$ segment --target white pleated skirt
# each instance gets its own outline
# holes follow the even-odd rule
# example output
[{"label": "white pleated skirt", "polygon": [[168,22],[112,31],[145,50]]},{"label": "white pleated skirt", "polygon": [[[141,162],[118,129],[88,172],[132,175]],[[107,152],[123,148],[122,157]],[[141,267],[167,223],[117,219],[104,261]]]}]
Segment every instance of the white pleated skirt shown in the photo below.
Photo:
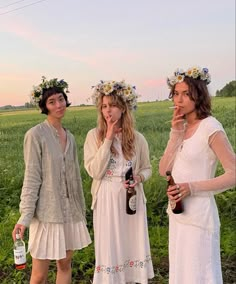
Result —
[{"label": "white pleated skirt", "polygon": [[169,217],[169,260],[170,264],[169,275],[169,284],[223,284],[222,278],[220,254],[220,241],[219,232],[212,232],[196,226],[177,222],[174,216],[170,214]]},{"label": "white pleated skirt", "polygon": [[35,218],[33,218],[29,228],[29,239],[28,250],[33,258],[40,259],[44,259],[57,260],[65,258],[67,250],[79,250],[87,246],[91,243],[91,239],[85,223],[86,222],[82,221],[75,223],[70,222],[66,223],[44,223]]},{"label": "white pleated skirt", "polygon": [[128,282],[132,282],[147,284],[149,279],[154,277],[153,269],[150,251],[148,231],[146,211],[146,206],[141,192],[137,192],[137,213],[129,216],[126,212],[126,191],[121,182],[117,182],[103,181],[101,187],[99,188],[98,195],[94,211],[95,252],[95,256],[96,260],[93,284],[124,284]]}]

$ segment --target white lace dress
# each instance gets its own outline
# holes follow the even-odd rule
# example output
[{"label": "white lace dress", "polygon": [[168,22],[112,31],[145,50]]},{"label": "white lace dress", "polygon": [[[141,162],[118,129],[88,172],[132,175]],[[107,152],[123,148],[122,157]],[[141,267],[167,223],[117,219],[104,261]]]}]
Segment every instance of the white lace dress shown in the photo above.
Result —
[{"label": "white lace dress", "polygon": [[104,178],[98,191],[97,201],[94,210],[95,251],[96,257],[96,263],[93,284],[124,284],[128,282],[135,282],[144,284],[148,283],[148,279],[154,276],[150,251],[145,201],[141,192],[137,192],[137,209],[136,214],[132,215],[126,214],[126,190],[123,185],[125,173],[129,168],[135,164],[135,158],[131,161],[126,161],[123,157],[119,138],[114,138],[114,146],[118,151],[118,155],[112,155]]}]

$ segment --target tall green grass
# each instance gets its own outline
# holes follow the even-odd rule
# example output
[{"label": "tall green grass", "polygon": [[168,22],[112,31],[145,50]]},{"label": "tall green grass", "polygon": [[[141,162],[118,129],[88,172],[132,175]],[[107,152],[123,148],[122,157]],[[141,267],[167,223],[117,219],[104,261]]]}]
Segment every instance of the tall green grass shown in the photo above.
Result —
[{"label": "tall green grass", "polygon": [[[37,110],[27,110],[29,111],[0,112],[0,229],[0,283],[29,283],[31,264],[31,257],[27,256],[28,266],[25,271],[16,271],[13,266],[13,261],[11,232],[19,216],[18,207],[24,172],[23,153],[23,142],[25,131],[47,118]],[[155,273],[155,279],[149,283],[168,283],[168,221],[166,213],[167,199],[165,192],[166,182],[158,173],[158,164],[167,142],[169,134],[172,111],[168,108],[172,103],[168,101],[161,102],[140,103],[135,113],[136,127],[147,139],[150,151],[150,156],[153,172],[152,176],[145,184],[145,191],[148,202],[147,207],[150,240]],[[221,220],[221,248],[223,263],[224,283],[233,283],[231,279],[236,279],[233,264],[236,258],[236,249],[235,245],[236,233],[236,200],[235,191],[231,190],[216,196]],[[69,107],[64,120],[64,125],[73,133],[76,139],[78,148],[78,155],[81,167],[81,172],[87,206],[87,213],[88,227],[93,238],[90,188],[91,184],[91,179],[84,170],[83,163],[83,145],[88,130],[96,126],[97,113],[95,107]],[[213,115],[221,121],[235,150],[235,98],[213,98]],[[73,261],[73,283],[89,283],[92,278],[94,266],[94,248],[92,243],[89,247],[75,253]],[[55,283],[55,264],[51,263],[48,283]],[[217,170],[217,175],[223,171],[220,165]]]}]

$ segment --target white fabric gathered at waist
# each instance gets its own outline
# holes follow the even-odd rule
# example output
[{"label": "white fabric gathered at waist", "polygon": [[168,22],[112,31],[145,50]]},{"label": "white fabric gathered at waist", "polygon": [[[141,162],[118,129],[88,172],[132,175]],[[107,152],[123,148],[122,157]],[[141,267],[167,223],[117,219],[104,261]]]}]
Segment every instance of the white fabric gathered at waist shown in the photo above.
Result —
[{"label": "white fabric gathered at waist", "polygon": [[206,224],[195,218],[187,217],[188,218],[184,218],[180,215],[183,213],[179,214],[174,214],[171,209],[169,205],[166,211],[169,216],[169,218],[172,218],[176,220],[176,222],[187,225],[198,227],[209,232],[209,233],[213,233],[218,231],[220,227],[220,222],[214,222],[212,221],[214,220],[210,219],[208,224]]},{"label": "white fabric gathered at waist", "polygon": [[75,223],[44,223],[35,218],[33,218],[29,228],[29,239],[28,252],[30,252],[31,256],[37,259],[44,259],[57,260],[62,259],[66,257],[66,251],[71,250],[79,250],[87,246],[91,243],[91,239],[88,230],[84,221],[82,221]]},{"label": "white fabric gathered at waist", "polygon": [[170,217],[175,218],[177,222],[184,224],[196,226],[201,228],[210,232],[214,232],[219,230],[220,223],[217,206],[213,195],[209,196],[188,196],[182,200],[183,204],[184,211],[180,214],[174,214],[171,209],[169,203],[167,211]]},{"label": "white fabric gathered at waist", "polygon": [[102,179],[109,182],[122,182],[122,184],[125,180],[125,177],[123,176],[106,176]]}]

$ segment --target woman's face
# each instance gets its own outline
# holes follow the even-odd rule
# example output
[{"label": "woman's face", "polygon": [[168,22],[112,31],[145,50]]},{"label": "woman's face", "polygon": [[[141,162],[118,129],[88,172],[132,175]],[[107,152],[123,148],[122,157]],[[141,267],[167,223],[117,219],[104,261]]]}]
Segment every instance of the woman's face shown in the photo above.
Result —
[{"label": "woman's face", "polygon": [[113,122],[117,120],[121,120],[120,119],[122,115],[122,111],[117,105],[113,103],[111,97],[109,96],[104,96],[102,100],[102,102],[101,111],[103,116],[106,121],[111,120],[109,121]]},{"label": "woman's face", "polygon": [[184,82],[180,82],[182,83],[178,83],[175,85],[175,89],[174,93],[173,98],[174,105],[178,106],[180,110],[180,113],[183,114],[188,115],[195,112],[195,102],[192,100],[191,99],[189,93],[189,86]]},{"label": "woman's face", "polygon": [[63,117],[65,113],[66,107],[66,102],[64,97],[63,94],[59,93],[55,94],[54,94],[49,97],[46,102],[46,107],[48,111],[48,116],[50,116],[54,118],[59,119]]}]

